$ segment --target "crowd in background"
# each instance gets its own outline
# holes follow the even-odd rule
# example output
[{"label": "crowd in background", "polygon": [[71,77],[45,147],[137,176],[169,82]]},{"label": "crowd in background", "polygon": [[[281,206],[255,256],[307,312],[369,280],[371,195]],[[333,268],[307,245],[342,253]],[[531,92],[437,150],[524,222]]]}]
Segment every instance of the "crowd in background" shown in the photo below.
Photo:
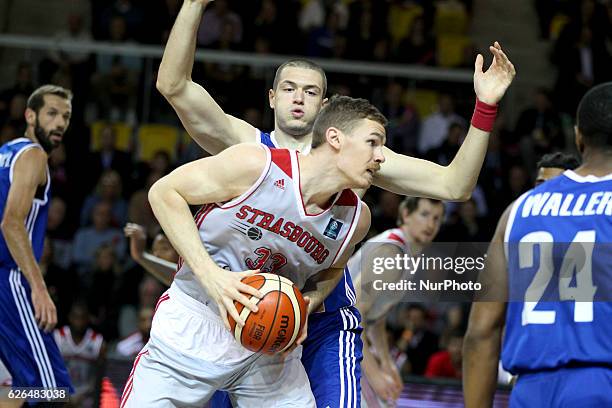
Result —
[{"label": "crowd in background", "polygon": [[[12,86],[0,92],[0,142],[23,135],[25,100],[37,85],[52,82],[74,90],[73,121],[64,146],[53,151],[50,160],[53,199],[49,210],[48,243],[41,263],[59,311],[60,326],[67,323],[71,306],[86,304],[91,324],[109,342],[128,337],[132,332],[148,330],[146,324],[139,324],[139,313],[152,308],[164,288],[131,260],[123,226],[129,221],[144,226],[150,243],[159,230],[147,200],[147,188],[178,165],[203,155],[195,145],[184,142],[171,151],[161,150],[144,160],[134,146],[119,147],[117,129],[112,124],[119,122],[138,128],[142,90],[155,84],[142,82],[143,61],[134,57],[51,52],[40,61],[20,63]],[[261,1],[215,0],[206,12],[198,34],[198,45],[209,49],[246,51],[258,54],[275,53],[339,59],[360,59],[436,66],[471,67],[476,50],[467,37],[472,1],[373,1]],[[577,102],[589,86],[612,79],[610,47],[612,2],[538,1],[542,37],[554,42],[552,61],[559,67],[556,87],[534,91],[532,104],[511,124],[501,114],[496,123],[477,187],[471,199],[463,203],[447,203],[446,219],[437,241],[489,241],[499,215],[508,204],[532,186],[536,162],[544,153],[573,149],[572,118]],[[408,82],[392,78],[329,75],[330,92],[368,98],[388,117],[387,145],[394,150],[448,165],[466,136],[473,103],[471,86],[434,84],[436,109],[424,116],[407,96],[411,88]],[[438,376],[431,359],[441,352],[460,364],[460,337],[468,314],[464,305],[448,305],[437,310],[403,304],[388,323],[397,361],[405,373]],[[164,44],[183,1],[91,0],[94,18],[73,14],[58,37],[126,43]],[[270,73],[234,65],[196,63],[193,78],[204,85],[225,110],[267,131],[272,125],[264,109]],[[364,198],[372,210],[372,236],[396,225],[399,196],[373,187]],[[151,101],[152,121],[180,126],[177,117],[155,89]],[[92,150],[92,122],[109,122],[99,130],[99,144]],[[461,44],[460,53],[448,56],[448,44]],[[293,33],[290,41],[277,33]]]}]

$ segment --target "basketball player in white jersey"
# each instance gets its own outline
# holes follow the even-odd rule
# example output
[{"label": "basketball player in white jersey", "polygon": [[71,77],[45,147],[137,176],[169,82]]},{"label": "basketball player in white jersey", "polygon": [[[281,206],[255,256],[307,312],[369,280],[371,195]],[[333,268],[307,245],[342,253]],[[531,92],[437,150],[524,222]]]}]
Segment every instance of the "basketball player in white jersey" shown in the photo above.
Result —
[{"label": "basketball player in white jersey", "polygon": [[[256,303],[249,296],[261,297],[261,292],[239,281],[257,271],[272,272],[290,279],[301,289],[313,284],[315,294],[318,284],[328,279],[328,270],[343,269],[354,245],[364,237],[370,222],[369,210],[350,189],[369,187],[384,158],[382,151],[385,138],[386,119],[366,100],[335,96],[316,118],[311,154],[303,155],[292,150],[272,149],[259,145],[243,144],[228,149],[217,155],[182,166],[157,182],[150,190],[149,197],[155,215],[181,258],[179,270],[169,291],[159,300],[149,342],[136,359],[122,398],[122,407],[202,406],[218,389],[228,391],[234,405],[240,407],[268,406],[315,407],[315,402],[306,373],[299,359],[301,349],[297,348],[285,358],[279,355],[268,356],[251,352],[242,347],[228,330],[227,313],[241,326],[245,325],[232,302],[237,301],[256,312]],[[204,205],[193,220],[188,205]]]},{"label": "basketball player in white jersey", "polygon": [[[382,274],[375,274],[372,269],[374,258],[392,259],[405,255],[416,256],[435,239],[444,217],[444,205],[441,201],[415,197],[408,197],[401,202],[398,211],[398,228],[388,230],[370,239],[347,263],[357,291],[357,306],[361,314],[364,331],[362,394],[362,407],[379,407],[394,406],[403,386],[399,372],[390,355],[385,321],[387,312],[402,299],[405,293],[398,291],[364,291],[364,287],[371,288],[373,279],[381,279],[387,282],[397,282],[403,279],[409,279],[410,270],[388,269]],[[371,270],[364,270],[366,266]]]},{"label": "basketball player in white jersey", "polygon": [[75,389],[75,393],[71,398],[71,406],[87,408],[94,406],[94,394],[98,370],[104,359],[106,352],[106,347],[103,336],[89,327],[89,312],[87,306],[84,302],[77,301],[72,306],[68,318],[70,324],[54,330],[55,341],[65,362],[70,378]]},{"label": "basketball player in white jersey", "polygon": [[[215,154],[234,144],[255,141],[277,148],[295,148],[306,153],[311,143],[314,119],[326,100],[327,83],[325,73],[318,65],[306,60],[289,60],[277,69],[273,87],[269,92],[269,105],[274,110],[275,120],[274,131],[268,134],[235,117],[226,114],[205,89],[191,79],[198,30],[203,12],[210,0],[185,0],[169,37],[159,71],[157,87],[174,108],[190,136],[207,152]],[[478,56],[475,63],[474,84],[477,102],[471,126],[465,140],[452,163],[446,167],[400,154],[385,148],[386,160],[374,180],[374,185],[405,195],[423,196],[446,200],[465,200],[470,196],[480,171],[499,102],[513,79],[516,71],[497,42],[490,50],[494,57],[492,65],[483,73],[483,56]],[[343,278],[329,293],[317,292],[325,300],[323,310],[310,316],[311,330],[304,346],[305,351],[303,359],[319,406],[335,408],[359,406],[359,386],[361,351],[359,313],[354,307],[355,295],[349,273],[345,270]]]}]

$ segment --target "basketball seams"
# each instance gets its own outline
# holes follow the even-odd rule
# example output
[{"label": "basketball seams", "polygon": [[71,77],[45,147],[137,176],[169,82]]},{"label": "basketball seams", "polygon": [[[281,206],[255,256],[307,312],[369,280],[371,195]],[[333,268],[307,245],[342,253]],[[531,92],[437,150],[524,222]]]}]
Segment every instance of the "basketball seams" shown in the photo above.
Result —
[{"label": "basketball seams", "polygon": [[294,316],[294,322],[293,333],[290,340],[287,344],[281,351],[285,351],[288,347],[294,343],[299,333],[301,325],[301,317],[300,308],[301,306],[295,293],[293,284],[287,284],[287,282],[283,282],[281,292],[285,294],[288,298],[292,307]]},{"label": "basketball seams", "polygon": [[[272,329],[275,325],[279,307],[280,303],[280,296],[277,296],[276,306],[275,309],[273,318],[271,322],[270,328],[268,328],[268,332],[266,337],[264,341],[263,342],[262,347],[257,351],[259,352],[262,350],[267,343],[273,331]],[[278,282],[278,291],[282,290],[281,289],[281,282],[278,275],[271,275],[276,277],[276,281]],[[267,276],[266,278],[266,282],[268,280]]]}]

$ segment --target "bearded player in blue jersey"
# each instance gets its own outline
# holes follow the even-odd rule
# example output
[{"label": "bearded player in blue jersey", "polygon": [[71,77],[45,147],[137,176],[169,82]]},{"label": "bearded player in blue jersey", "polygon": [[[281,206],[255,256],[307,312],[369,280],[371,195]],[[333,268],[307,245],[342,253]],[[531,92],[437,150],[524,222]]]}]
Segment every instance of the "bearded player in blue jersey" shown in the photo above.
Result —
[{"label": "bearded player in blue jersey", "polygon": [[[13,387],[40,387],[51,393],[59,391],[58,387],[65,388],[64,392],[73,391],[63,360],[51,332],[57,322],[56,308],[47,290],[38,262],[42,254],[47,221],[47,213],[50,200],[50,177],[47,162],[48,154],[61,143],[70,121],[72,92],[58,86],[46,85],[35,90],[28,99],[25,115],[27,126],[24,136],[10,141],[0,147],[0,214],[1,218],[0,251],[0,358],[10,372]],[[0,406],[21,406],[23,402],[18,391],[13,397]]]},{"label": "bearded player in blue jersey", "polygon": [[[470,408],[491,407],[500,352],[504,369],[519,376],[510,399],[510,407],[597,407],[612,406],[612,305],[610,297],[612,293],[612,113],[612,82],[592,88],[580,102],[577,115],[576,143],[584,164],[574,170],[568,170],[522,195],[505,212],[500,220],[488,253],[486,270],[487,280],[495,285],[486,301],[473,303],[468,330],[464,342],[464,389],[466,406]],[[509,303],[498,301],[504,295]]]},{"label": "bearded player in blue jersey", "polygon": [[[280,66],[276,73],[273,88],[269,92],[269,103],[275,114],[275,130],[270,133],[264,133],[245,122],[225,113],[206,90],[191,79],[196,43],[196,35],[204,9],[210,0],[184,0],[168,41],[159,70],[157,87],[174,108],[191,137],[209,153],[215,154],[232,145],[243,142],[260,142],[272,147],[291,148],[307,152],[311,143],[314,120],[326,100],[327,83],[324,71],[314,63],[304,60],[292,60]],[[475,63],[474,86],[478,100],[469,132],[454,161],[447,167],[395,153],[385,148],[386,161],[374,181],[375,185],[401,194],[423,196],[445,200],[465,200],[470,196],[481,168],[499,101],[512,81],[516,71],[498,44],[489,48],[495,59],[489,69],[483,73],[483,56],[478,56]],[[360,317],[355,305],[355,292],[348,272],[340,270],[326,286],[317,288],[322,297],[318,302],[315,298],[312,304],[323,302],[321,310],[310,310],[308,336],[304,344],[302,361],[307,371],[318,407],[345,407],[360,406],[360,363],[362,356]]]}]

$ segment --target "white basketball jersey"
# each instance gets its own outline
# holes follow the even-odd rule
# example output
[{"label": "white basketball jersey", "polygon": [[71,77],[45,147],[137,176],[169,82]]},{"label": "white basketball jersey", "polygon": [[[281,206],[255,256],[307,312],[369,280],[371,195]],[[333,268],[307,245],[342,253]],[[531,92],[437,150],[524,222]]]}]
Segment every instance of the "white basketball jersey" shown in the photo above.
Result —
[{"label": "white basketball jersey", "polygon": [[[404,293],[400,291],[386,291],[383,293],[375,294],[376,297],[366,315],[361,316],[367,322],[372,323],[382,317],[396,304],[400,301]],[[406,254],[410,254],[409,242],[400,228],[393,228],[375,236],[367,241],[366,244],[392,244],[397,246]],[[348,267],[350,271],[353,281],[356,282],[362,271],[362,252],[363,248],[372,248],[372,246],[364,246],[352,256],[348,262]],[[405,279],[408,271],[403,271],[401,279]],[[384,279],[384,274],[380,276]]]},{"label": "white basketball jersey", "polygon": [[65,326],[54,331],[54,337],[62,356],[63,357],[73,385],[77,393],[82,389],[88,387],[96,375],[96,363],[98,359],[103,342],[103,336],[88,328],[80,343],[76,344],[73,339],[69,326]]},{"label": "white basketball jersey", "polygon": [[[252,187],[242,195],[226,203],[204,205],[195,216],[201,239],[207,251],[217,264],[226,269],[238,272],[255,269],[284,276],[294,282],[298,288],[302,289],[306,280],[319,271],[329,268],[347,248],[356,227],[361,208],[361,202],[351,190],[345,190],[337,194],[328,208],[317,214],[308,214],[305,208],[300,190],[299,157],[296,151],[284,149],[270,149],[264,146],[267,157],[265,169]],[[180,259],[174,285],[183,292],[216,310],[216,306],[196,279],[191,269]]]}]

